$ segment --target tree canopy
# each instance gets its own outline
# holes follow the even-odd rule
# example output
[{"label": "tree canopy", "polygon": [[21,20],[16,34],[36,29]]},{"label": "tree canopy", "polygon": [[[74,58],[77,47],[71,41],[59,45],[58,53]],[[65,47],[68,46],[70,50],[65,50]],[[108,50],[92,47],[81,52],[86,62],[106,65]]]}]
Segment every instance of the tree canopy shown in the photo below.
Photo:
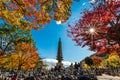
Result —
[{"label": "tree canopy", "polygon": [[0,27],[0,67],[6,68],[9,69],[23,69],[34,68],[39,57],[38,52],[37,54],[37,49],[35,45],[34,41],[31,34],[30,35],[30,30],[25,29],[21,29],[20,27],[16,25],[12,25],[5,22],[6,23],[1,24]]},{"label": "tree canopy", "polygon": [[2,24],[1,23],[0,30],[0,55],[2,55],[14,52],[15,50],[15,44],[16,46],[18,42],[19,43],[24,42],[29,44],[34,45],[34,41],[31,35],[29,30],[23,29],[25,30],[22,29],[18,26],[14,26],[10,24],[6,23]]},{"label": "tree canopy", "polygon": [[4,19],[11,24],[16,25],[17,25],[22,28],[30,29],[34,28],[35,29],[39,29],[39,28],[44,26],[44,24],[49,24],[51,19],[55,19],[53,20],[58,21],[62,23],[66,22],[71,15],[71,12],[72,0],[0,0],[0,16],[3,20]]},{"label": "tree canopy", "polygon": [[0,59],[3,59],[1,61],[1,65],[2,63],[3,68],[11,69],[15,69],[19,70],[23,69],[21,70],[26,70],[32,68],[34,68],[39,57],[37,51],[37,49],[33,46],[29,44],[23,43],[17,43],[17,45],[15,47],[15,52],[4,56]]},{"label": "tree canopy", "polygon": [[[74,26],[68,25],[69,26],[68,35],[70,37],[78,44],[76,45],[79,45],[83,47],[87,45],[88,46],[89,46],[91,51],[92,50],[99,52],[97,53],[103,53],[107,51],[108,51],[108,46],[119,45],[120,45],[120,1],[118,0],[107,0],[109,1],[105,0],[98,0],[97,4],[93,5],[93,9],[90,11],[86,10],[82,13],[83,15],[81,19],[79,19],[79,20]],[[89,31],[92,29],[93,29],[93,32]]]}]

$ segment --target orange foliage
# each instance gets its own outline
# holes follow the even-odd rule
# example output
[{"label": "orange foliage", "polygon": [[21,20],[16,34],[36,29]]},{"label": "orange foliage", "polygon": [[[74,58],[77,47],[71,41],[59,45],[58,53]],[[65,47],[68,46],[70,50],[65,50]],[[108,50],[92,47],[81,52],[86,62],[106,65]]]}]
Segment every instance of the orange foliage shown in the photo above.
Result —
[{"label": "orange foliage", "polygon": [[92,58],[93,60],[93,64],[96,66],[100,65],[101,61],[102,63],[102,58],[97,56],[93,56]]},{"label": "orange foliage", "polygon": [[39,57],[37,51],[37,49],[35,47],[30,45],[31,44],[22,43],[18,43],[15,49],[16,49],[16,54],[15,54],[17,59],[16,62],[17,63],[19,64],[17,65],[19,69],[25,69],[34,68],[37,61]]},{"label": "orange foliage", "polygon": [[[53,19],[57,21],[61,21],[63,23],[67,21],[70,16],[71,12],[70,9],[72,5],[72,0],[11,0],[5,1],[7,0],[2,0],[0,3],[0,8],[1,6],[0,10],[3,12],[0,12],[0,16],[1,18],[6,20],[7,22],[12,24],[17,25],[23,28],[29,29],[29,30],[33,28],[36,29],[42,28],[41,27],[41,25],[49,24],[51,19]],[[26,24],[22,23],[25,22],[26,22]],[[8,3],[10,4],[5,4]]]},{"label": "orange foliage", "polygon": [[1,64],[0,68],[1,67],[9,69],[15,69],[22,70],[20,69],[25,70],[32,68],[34,68],[39,57],[38,52],[37,54],[37,49],[33,46],[29,44],[23,43],[18,43],[15,47],[15,52],[10,54],[5,55],[1,57],[0,58],[0,66]]},{"label": "orange foliage", "polygon": [[118,44],[111,46],[108,47],[108,48],[110,56],[119,54],[119,52],[120,48]]},{"label": "orange foliage", "polygon": [[25,5],[28,7],[32,6],[36,4],[36,0],[24,0]]}]

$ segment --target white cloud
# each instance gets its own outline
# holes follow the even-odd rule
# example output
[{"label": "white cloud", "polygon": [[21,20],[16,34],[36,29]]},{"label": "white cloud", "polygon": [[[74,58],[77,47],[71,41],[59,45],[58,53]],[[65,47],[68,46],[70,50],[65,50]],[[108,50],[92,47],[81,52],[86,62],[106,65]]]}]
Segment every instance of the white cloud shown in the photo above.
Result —
[{"label": "white cloud", "polygon": [[62,23],[61,20],[60,21],[56,21],[56,22],[58,25]]},{"label": "white cloud", "polygon": [[[43,62],[49,66],[50,67],[54,67],[58,61],[55,59],[43,59]],[[72,62],[68,61],[62,61],[62,62],[65,67],[69,67],[67,66],[71,65]],[[74,64],[74,63],[73,62],[73,64]]]},{"label": "white cloud", "polygon": [[64,64],[62,65],[69,66],[70,66],[72,62],[66,61],[61,62]]},{"label": "white cloud", "polygon": [[53,63],[57,63],[57,60],[53,59],[43,59],[43,62],[48,62]]}]

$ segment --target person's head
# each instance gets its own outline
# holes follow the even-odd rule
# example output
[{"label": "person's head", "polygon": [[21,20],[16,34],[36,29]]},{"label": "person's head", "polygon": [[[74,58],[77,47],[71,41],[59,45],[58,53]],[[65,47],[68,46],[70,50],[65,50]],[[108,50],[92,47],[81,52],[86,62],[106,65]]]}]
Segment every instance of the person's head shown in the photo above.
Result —
[{"label": "person's head", "polygon": [[17,74],[15,74],[14,77],[17,77]]}]

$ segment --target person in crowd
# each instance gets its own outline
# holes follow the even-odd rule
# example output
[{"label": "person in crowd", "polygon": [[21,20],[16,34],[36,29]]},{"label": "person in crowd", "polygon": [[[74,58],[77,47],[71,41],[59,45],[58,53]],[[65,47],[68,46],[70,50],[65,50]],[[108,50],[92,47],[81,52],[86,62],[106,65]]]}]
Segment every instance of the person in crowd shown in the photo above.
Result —
[{"label": "person in crowd", "polygon": [[17,74],[15,74],[12,78],[11,80],[19,80],[17,78]]}]

